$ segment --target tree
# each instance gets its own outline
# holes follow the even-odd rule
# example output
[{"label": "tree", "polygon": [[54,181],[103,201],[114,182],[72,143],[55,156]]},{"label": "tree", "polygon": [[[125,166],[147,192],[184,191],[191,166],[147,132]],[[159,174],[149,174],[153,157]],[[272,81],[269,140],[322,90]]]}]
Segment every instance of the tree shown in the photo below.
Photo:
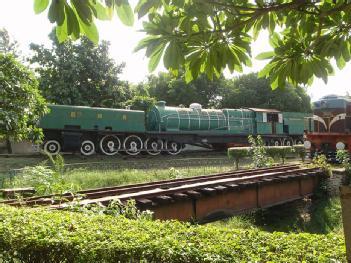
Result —
[{"label": "tree", "polygon": [[20,140],[30,139],[37,140],[41,138],[41,130],[35,126],[39,119],[46,111],[45,99],[40,94],[38,87],[38,82],[30,70],[16,60],[13,55],[0,53],[0,139],[5,139],[9,142],[9,139]]},{"label": "tree", "polygon": [[222,93],[223,98],[221,102],[221,108],[239,108],[244,107],[267,108],[277,109],[282,111],[305,112],[311,112],[311,103],[310,98],[302,87],[298,86],[295,88],[289,85],[273,91],[270,87],[269,80],[265,79],[261,79],[257,77],[257,73],[250,73],[252,74],[243,75],[232,80],[228,80],[226,91]]},{"label": "tree", "polygon": [[69,41],[59,45],[55,35],[51,33],[52,48],[48,49],[41,45],[31,44],[31,49],[34,53],[30,60],[31,63],[40,65],[35,69],[39,76],[39,86],[42,91],[45,98],[52,103],[74,105],[80,105],[102,107],[121,107],[126,100],[130,99],[132,95],[128,83],[119,80],[118,75],[122,73],[125,64],[117,64],[108,55],[109,43],[103,40],[97,47],[88,38],[83,38],[77,43]]},{"label": "tree", "polygon": [[[241,72],[243,67],[251,64],[251,44],[263,30],[267,30],[269,34],[269,40],[273,50],[259,55],[258,59],[269,59],[268,65],[259,73],[263,77],[269,77],[272,88],[284,87],[286,81],[295,85],[305,83],[312,84],[314,77],[322,78],[326,82],[329,75],[333,73],[333,68],[329,60],[335,59],[339,68],[343,68],[351,58],[350,50],[351,37],[349,33],[351,28],[351,2],[343,0],[281,0],[269,1],[259,0],[253,1],[245,0],[140,0],[134,10],[139,19],[145,16],[144,29],[148,36],[139,43],[136,50],[144,49],[149,60],[149,70],[154,70],[163,56],[164,66],[176,75],[180,68],[186,68],[185,76],[187,81],[197,78],[201,73],[206,73],[210,80],[215,76],[219,77],[224,69]],[[133,24],[134,16],[128,0],[89,0],[85,1],[73,0],[34,0],[34,9],[36,13],[40,13],[49,7],[49,20],[57,25],[56,33],[62,42],[69,37],[77,38],[82,34],[97,42],[98,34],[95,24],[95,19],[110,20],[115,9],[121,21],[128,25]]]},{"label": "tree", "polygon": [[216,79],[212,81],[208,79],[206,75],[202,75],[197,79],[189,83],[185,82],[183,75],[179,75],[176,79],[171,74],[165,73],[159,73],[158,76],[152,75],[148,77],[147,87],[150,95],[158,100],[162,100],[166,101],[168,105],[172,105],[176,106],[181,105],[188,106],[194,102],[200,103],[204,107],[206,108],[219,105],[216,104],[218,98],[222,93],[225,84],[224,78]]},{"label": "tree", "polygon": [[137,96],[139,95],[135,96],[131,99],[127,101],[126,100],[125,106],[128,107],[133,110],[138,110],[145,111],[145,112],[149,110],[156,104],[156,100],[154,98],[146,96]]},{"label": "tree", "polygon": [[0,53],[7,54],[12,54],[16,57],[18,57],[18,52],[17,47],[18,49],[18,45],[17,41],[13,40],[12,41],[8,32],[5,28],[1,28],[3,29],[0,29]]}]

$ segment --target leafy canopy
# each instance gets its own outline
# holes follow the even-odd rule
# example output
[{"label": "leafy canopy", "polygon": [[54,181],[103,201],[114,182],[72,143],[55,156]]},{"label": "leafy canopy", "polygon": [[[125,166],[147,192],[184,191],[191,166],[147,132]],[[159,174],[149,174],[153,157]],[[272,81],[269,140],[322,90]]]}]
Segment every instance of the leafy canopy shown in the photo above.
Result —
[{"label": "leafy canopy", "polygon": [[[316,76],[326,81],[334,69],[329,60],[334,59],[341,70],[350,59],[351,2],[347,0],[277,0],[271,1],[257,0],[253,1],[247,0],[139,0],[134,10],[139,19],[144,17],[143,28],[148,36],[139,43],[135,50],[144,49],[149,60],[149,69],[153,72],[162,58],[165,67],[176,75],[180,69],[185,69],[185,77],[188,82],[205,72],[210,80],[215,76],[219,77],[224,69],[228,68],[231,72],[241,72],[244,66],[251,66],[251,44],[263,30],[268,30],[272,50],[261,54],[256,58],[269,60],[266,66],[260,73],[261,78],[269,76],[273,89],[283,86],[286,80],[293,84],[311,84]],[[69,37],[76,39],[83,35],[98,43],[98,31],[95,25],[95,19],[108,20],[112,18],[114,11],[124,24],[133,25],[134,15],[128,0],[34,0],[34,9],[37,14],[49,8],[49,20],[57,25],[56,34],[61,42]]]},{"label": "leafy canopy", "polygon": [[0,53],[0,139],[7,138],[12,138],[16,140],[32,139],[36,140],[41,138],[41,130],[35,126],[39,119],[46,111],[45,101],[38,91],[38,83],[31,71],[16,60],[12,54],[8,54]]},{"label": "leafy canopy", "polygon": [[39,87],[42,92],[44,97],[51,103],[71,105],[79,105],[99,107],[122,107],[124,102],[132,97],[132,92],[129,87],[128,83],[120,80],[119,76],[124,68],[124,64],[116,64],[114,60],[109,57],[109,43],[105,41],[96,46],[90,40],[85,37],[81,38],[79,42],[65,41],[67,42],[59,44],[56,37],[53,32],[50,36],[52,43],[52,48],[46,48],[42,45],[31,44],[31,49],[33,52],[30,62],[35,65],[40,65],[35,69],[39,76]]}]

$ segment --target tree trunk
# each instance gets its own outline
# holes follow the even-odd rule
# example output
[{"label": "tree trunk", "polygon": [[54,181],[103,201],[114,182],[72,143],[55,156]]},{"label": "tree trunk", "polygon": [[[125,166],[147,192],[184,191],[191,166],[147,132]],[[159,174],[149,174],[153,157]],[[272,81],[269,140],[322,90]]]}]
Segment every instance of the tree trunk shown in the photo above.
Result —
[{"label": "tree trunk", "polygon": [[7,135],[6,140],[6,144],[7,150],[9,154],[12,154],[12,147],[11,142],[9,137]]},{"label": "tree trunk", "polygon": [[351,262],[351,186],[341,186],[340,189],[340,194],[342,209],[342,215],[344,230],[345,238],[346,250],[347,258],[347,262]]}]

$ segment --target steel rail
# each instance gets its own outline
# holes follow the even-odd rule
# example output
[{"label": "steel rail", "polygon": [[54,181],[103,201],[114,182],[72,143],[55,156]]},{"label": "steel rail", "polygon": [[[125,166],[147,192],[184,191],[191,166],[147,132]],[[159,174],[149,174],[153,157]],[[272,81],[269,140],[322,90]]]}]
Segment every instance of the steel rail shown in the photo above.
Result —
[{"label": "steel rail", "polygon": [[[166,180],[128,185],[90,189],[79,191],[74,195],[84,195],[86,199],[87,198],[102,197],[102,196],[113,195],[120,193],[125,193],[130,192],[136,190],[140,191],[143,190],[148,190],[156,187],[169,188],[181,185],[187,183],[195,183],[197,182],[213,180],[221,178],[233,177],[251,176],[271,171],[279,172],[280,171],[288,171],[292,169],[296,169],[300,166],[296,165],[284,165],[282,166],[274,167],[232,171],[221,173],[185,178]],[[56,195],[46,195],[44,196],[31,197],[21,200],[21,202],[32,203],[38,204],[37,200],[53,199]],[[64,194],[59,196],[69,201],[73,200],[74,196],[73,194],[69,193]],[[1,201],[0,203],[9,204],[14,204],[20,202],[16,199]]]}]

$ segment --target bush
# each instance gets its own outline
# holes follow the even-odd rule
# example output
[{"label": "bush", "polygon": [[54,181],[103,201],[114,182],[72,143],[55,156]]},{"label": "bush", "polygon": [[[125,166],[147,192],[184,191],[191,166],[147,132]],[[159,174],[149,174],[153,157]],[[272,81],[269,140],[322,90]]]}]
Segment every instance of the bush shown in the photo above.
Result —
[{"label": "bush", "polygon": [[293,147],[293,151],[300,157],[302,162],[304,162],[306,157],[307,151],[306,153],[306,149],[304,145],[294,145]]},{"label": "bush", "polygon": [[256,136],[258,137],[256,138],[249,134],[248,139],[248,140],[250,144],[250,155],[252,159],[252,164],[253,168],[269,167],[272,166],[274,160],[270,157],[268,157],[264,143],[260,135]]},{"label": "bush", "polygon": [[239,164],[240,160],[248,156],[249,156],[250,150],[250,148],[248,147],[233,147],[228,149],[228,156],[230,159],[233,158],[235,163],[236,168],[238,171],[239,167]]},{"label": "bush", "polygon": [[289,146],[267,146],[266,149],[267,154],[273,158],[277,157],[281,158],[283,164],[285,163],[286,155],[293,152],[293,147]]},{"label": "bush", "polygon": [[336,157],[338,161],[342,164],[345,169],[346,176],[346,184],[351,184],[351,159],[350,155],[347,150],[338,150],[337,153]]},{"label": "bush", "polygon": [[129,220],[121,216],[117,217],[61,211],[52,211],[40,209],[16,208],[0,205],[0,261],[11,262],[269,262],[345,262],[345,246],[343,236],[334,234],[323,235],[305,234],[269,233],[253,229],[244,230],[210,226],[193,226],[189,224],[172,221]]}]

